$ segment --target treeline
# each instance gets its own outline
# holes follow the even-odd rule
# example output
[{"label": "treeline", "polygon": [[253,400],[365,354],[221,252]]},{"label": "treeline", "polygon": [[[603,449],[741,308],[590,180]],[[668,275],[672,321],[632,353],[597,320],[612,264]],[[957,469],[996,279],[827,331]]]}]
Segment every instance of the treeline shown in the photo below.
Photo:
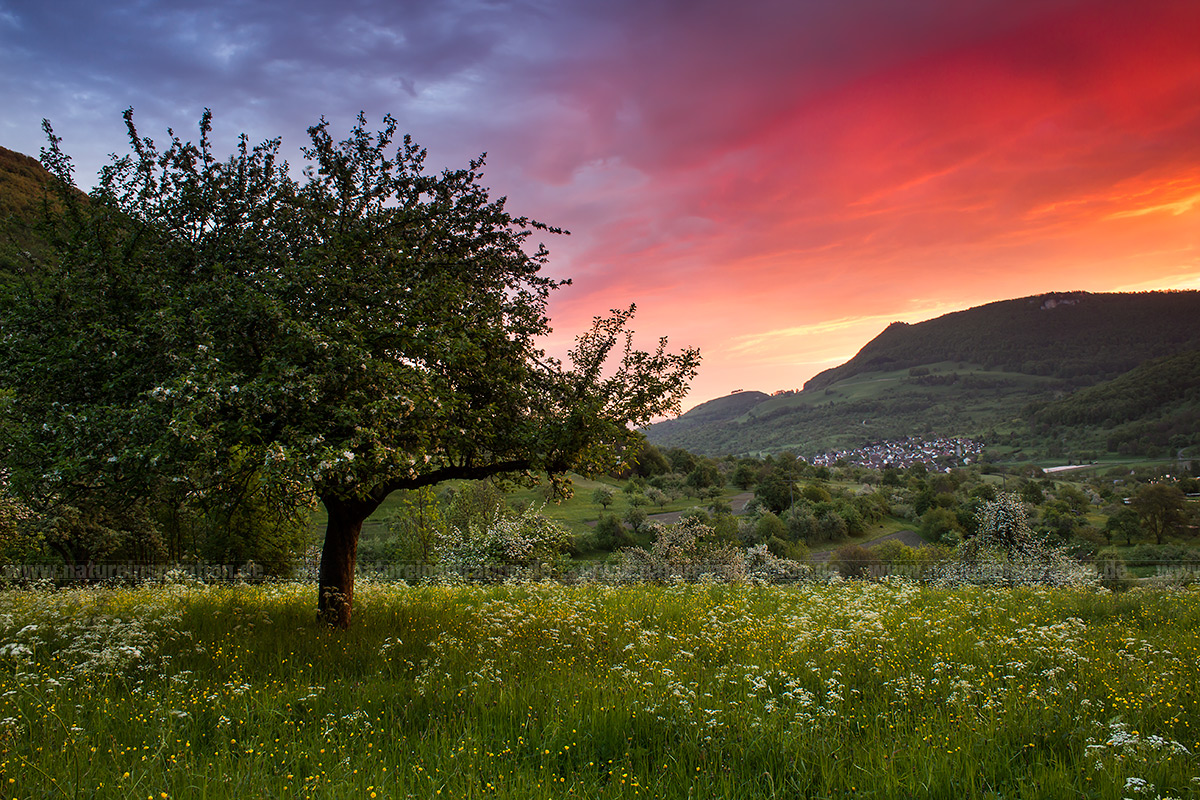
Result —
[{"label": "treeline", "polygon": [[1109,428],[1185,405],[1200,402],[1200,349],[1146,363],[1107,383],[1081,390],[1064,399],[1050,403],[1036,411],[1034,418],[1036,422],[1053,425],[1097,425]]}]

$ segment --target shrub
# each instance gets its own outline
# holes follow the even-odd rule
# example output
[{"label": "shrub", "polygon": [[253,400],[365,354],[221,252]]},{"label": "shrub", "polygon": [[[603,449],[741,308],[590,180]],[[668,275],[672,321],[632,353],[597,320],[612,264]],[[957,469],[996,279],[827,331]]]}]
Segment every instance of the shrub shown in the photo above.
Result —
[{"label": "shrub", "polygon": [[760,543],[768,542],[773,538],[784,539],[788,538],[788,528],[774,513],[766,512],[759,517],[755,524],[755,542]]},{"label": "shrub", "polygon": [[833,554],[832,563],[843,578],[864,578],[869,577],[872,565],[878,561],[875,557],[866,547],[855,544],[849,544],[838,548]]},{"label": "shrub", "polygon": [[616,562],[620,569],[620,578],[624,580],[658,582],[672,582],[680,580],[694,580],[703,575],[713,575],[724,580],[741,580],[747,575],[744,551],[731,545],[714,542],[714,532],[711,527],[692,521],[682,521],[674,524],[656,526],[656,535],[650,548],[632,547],[618,553]]},{"label": "shrub", "polygon": [[571,534],[557,523],[541,515],[538,509],[531,507],[519,514],[503,513],[485,526],[474,525],[464,530],[451,526],[439,538],[436,551],[440,562],[469,568],[492,566],[513,566],[528,569],[555,567],[573,542]]},{"label": "shrub", "polygon": [[613,514],[601,514],[596,524],[595,529],[596,544],[600,549],[613,550],[636,543],[630,531],[626,529],[619,518]]},{"label": "shrub", "polygon": [[940,576],[942,581],[949,584],[974,583],[997,583],[1008,586],[1019,585],[1081,585],[1094,581],[1094,574],[1068,555],[1064,549],[1037,537],[1030,527],[1025,506],[1018,495],[1001,492],[996,501],[986,503],[979,513],[978,535],[957,546],[954,558],[945,565]]},{"label": "shrub", "polygon": [[1134,579],[1128,568],[1125,560],[1120,551],[1114,548],[1108,548],[1097,552],[1094,563],[1101,585],[1113,591],[1119,591],[1131,587],[1134,583]]}]

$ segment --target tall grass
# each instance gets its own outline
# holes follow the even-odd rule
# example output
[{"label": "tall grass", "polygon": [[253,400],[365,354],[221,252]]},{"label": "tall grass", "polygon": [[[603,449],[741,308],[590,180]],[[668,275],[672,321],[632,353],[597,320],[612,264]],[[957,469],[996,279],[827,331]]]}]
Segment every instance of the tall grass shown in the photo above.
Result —
[{"label": "tall grass", "polygon": [[293,584],[227,587],[188,585],[123,590],[10,591],[0,594],[0,792],[11,797],[215,798],[236,797],[903,797],[1193,797],[1200,794],[1200,679],[1200,592],[1131,592],[1115,595],[1085,591],[978,588],[947,590],[910,583],[832,583],[779,588],[726,584],[625,587],[532,585],[477,587],[361,585],[353,630],[338,633],[315,624],[313,589]]}]

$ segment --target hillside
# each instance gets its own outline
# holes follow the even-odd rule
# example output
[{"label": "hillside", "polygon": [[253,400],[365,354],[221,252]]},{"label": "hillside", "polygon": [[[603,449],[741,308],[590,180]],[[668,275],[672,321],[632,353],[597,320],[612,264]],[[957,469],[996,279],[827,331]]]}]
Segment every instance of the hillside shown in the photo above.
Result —
[{"label": "hillside", "polygon": [[771,396],[765,393],[756,391],[740,391],[724,397],[712,400],[697,406],[678,418],[661,422],[654,426],[659,435],[677,435],[698,427],[723,424],[738,419],[759,405],[769,400]]},{"label": "hillside", "polygon": [[915,367],[941,361],[967,362],[1002,371],[1059,378],[1078,386],[1091,385],[1127,372],[1145,361],[1200,347],[1200,292],[1161,292],[1130,294],[1099,294],[1073,292],[1043,295],[991,303],[916,324],[893,323],[845,364],[818,374],[805,385],[805,390],[818,390],[858,374]]},{"label": "hillside", "polygon": [[1148,362],[1111,381],[1079,391],[1068,397],[1033,409],[1032,421],[1044,435],[1103,445],[1103,449],[1125,453],[1140,453],[1148,448],[1177,450],[1200,445],[1200,350],[1192,350],[1178,355]]},{"label": "hillside", "polygon": [[[1163,420],[1172,434],[1147,436],[1143,423],[1158,414],[1157,406],[1135,397],[1151,378],[1161,401],[1178,395],[1181,387],[1197,385],[1187,359],[1121,380],[1114,380],[1149,361],[1200,349],[1200,292],[1168,292],[1129,294],[1076,293],[1046,295],[994,303],[911,325],[896,322],[865,346],[853,359],[810,380],[802,392],[768,397],[734,418],[695,413],[708,406],[733,410],[738,394],[715,401],[646,431],[651,442],[712,454],[789,450],[807,454],[916,434],[979,437],[1052,453],[1051,440],[1062,440],[1062,426],[1077,425],[1068,438],[1080,447],[1114,450],[1131,435],[1140,449],[1163,447],[1190,418],[1187,403],[1172,408]],[[1088,423],[1030,416],[1033,412],[1069,415],[1071,406],[1052,405],[1110,380],[1110,395],[1082,396],[1076,406],[1123,402],[1135,411],[1134,416],[1117,420],[1129,428],[1116,431],[1117,438],[1082,435]]]},{"label": "hillside", "polygon": [[32,227],[46,197],[46,186],[52,178],[36,159],[0,146],[0,252],[7,248],[15,248],[19,250],[37,250],[41,249]]}]

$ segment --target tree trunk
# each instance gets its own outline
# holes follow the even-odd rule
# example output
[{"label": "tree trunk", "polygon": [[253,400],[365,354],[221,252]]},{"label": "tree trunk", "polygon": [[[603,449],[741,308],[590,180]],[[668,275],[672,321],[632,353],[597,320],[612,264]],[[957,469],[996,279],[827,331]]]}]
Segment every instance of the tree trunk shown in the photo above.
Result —
[{"label": "tree trunk", "polygon": [[355,569],[357,546],[363,523],[380,503],[373,501],[345,500],[332,497],[323,497],[322,501],[328,511],[328,520],[318,577],[318,619],[332,626],[344,629],[349,627],[353,602]]}]

